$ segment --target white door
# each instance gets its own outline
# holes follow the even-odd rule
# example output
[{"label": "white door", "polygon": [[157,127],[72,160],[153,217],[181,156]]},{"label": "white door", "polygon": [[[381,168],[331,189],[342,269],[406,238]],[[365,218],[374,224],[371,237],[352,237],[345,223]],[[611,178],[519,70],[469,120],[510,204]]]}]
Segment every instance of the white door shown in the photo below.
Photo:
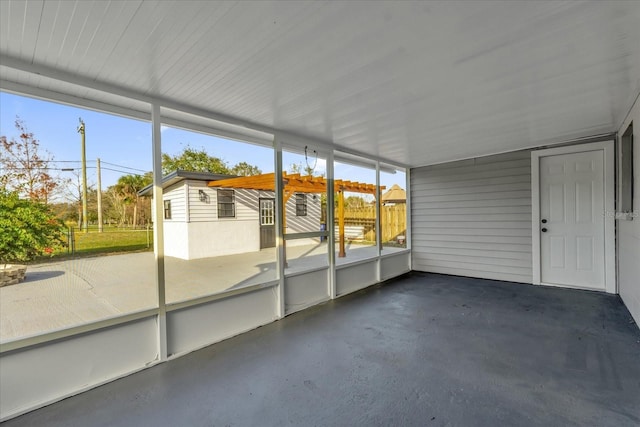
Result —
[{"label": "white door", "polygon": [[606,280],[605,231],[605,200],[604,196],[605,176],[604,149],[583,152],[543,156],[539,158],[539,197],[540,282],[546,284],[605,290]]}]

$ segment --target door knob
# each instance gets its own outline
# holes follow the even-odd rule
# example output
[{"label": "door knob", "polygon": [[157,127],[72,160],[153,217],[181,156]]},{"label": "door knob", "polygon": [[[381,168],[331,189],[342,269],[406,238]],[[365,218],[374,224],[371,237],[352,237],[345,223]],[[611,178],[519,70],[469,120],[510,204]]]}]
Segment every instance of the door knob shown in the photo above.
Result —
[{"label": "door knob", "polygon": [[546,225],[547,221],[546,219],[542,219],[541,221],[544,225],[545,223]]},{"label": "door knob", "polygon": [[543,232],[547,232],[547,228],[542,228],[541,231]]}]

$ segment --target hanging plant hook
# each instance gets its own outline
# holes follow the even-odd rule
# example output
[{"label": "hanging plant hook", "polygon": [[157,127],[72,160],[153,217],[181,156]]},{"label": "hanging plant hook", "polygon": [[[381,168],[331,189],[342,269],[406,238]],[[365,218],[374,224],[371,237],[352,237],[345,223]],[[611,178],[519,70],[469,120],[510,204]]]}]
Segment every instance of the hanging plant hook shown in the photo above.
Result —
[{"label": "hanging plant hook", "polygon": [[307,165],[307,168],[311,170],[313,172],[315,169],[317,164],[318,158],[318,154],[316,150],[313,150],[313,154],[315,154],[315,159],[313,163],[313,166],[309,165],[308,152],[308,146],[305,146],[305,161]]}]

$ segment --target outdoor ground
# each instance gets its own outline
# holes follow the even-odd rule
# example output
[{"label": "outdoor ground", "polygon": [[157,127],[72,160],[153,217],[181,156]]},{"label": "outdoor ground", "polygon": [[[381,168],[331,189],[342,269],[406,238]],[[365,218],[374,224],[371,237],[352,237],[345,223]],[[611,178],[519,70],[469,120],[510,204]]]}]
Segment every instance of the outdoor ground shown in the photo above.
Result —
[{"label": "outdoor ground", "polygon": [[[78,255],[82,256],[94,254],[139,251],[150,250],[153,246],[153,229],[126,229],[110,226],[105,226],[103,232],[99,233],[96,226],[90,226],[88,234],[75,227],[73,234],[67,231],[65,241],[68,246],[56,252],[54,258],[67,258]],[[70,243],[70,236],[73,236],[73,244]]]},{"label": "outdoor ground", "polygon": [[[153,308],[157,306],[154,253],[150,252],[140,252],[114,255],[55,260],[29,266],[25,283],[0,288],[0,342],[4,342]],[[166,290],[167,303],[180,302],[254,284],[268,282],[277,278],[275,247],[257,252],[187,261],[170,257],[165,258]],[[288,273],[292,273],[316,266],[327,265],[327,244],[287,247]],[[338,265],[376,256],[376,247],[352,245],[347,248],[347,258],[336,258]],[[385,251],[397,251],[401,248],[385,248]]]}]

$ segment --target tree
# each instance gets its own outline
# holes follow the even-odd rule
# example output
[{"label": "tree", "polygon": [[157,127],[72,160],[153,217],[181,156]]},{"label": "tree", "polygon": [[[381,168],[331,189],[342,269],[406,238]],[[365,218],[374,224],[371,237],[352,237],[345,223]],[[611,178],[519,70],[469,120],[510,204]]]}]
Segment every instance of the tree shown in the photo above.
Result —
[{"label": "tree", "polygon": [[292,163],[289,167],[289,173],[296,174],[300,174],[305,175],[312,176],[314,171],[314,168],[310,167],[309,165],[303,166],[302,163]]},{"label": "tree", "polygon": [[109,207],[106,212],[108,217],[114,219],[118,226],[122,226],[126,221],[126,216],[127,206],[124,200],[125,198],[118,190],[115,185],[108,187],[106,194],[106,198],[105,199],[109,201]]},{"label": "tree", "polygon": [[344,202],[345,208],[350,209],[355,209],[362,208],[368,205],[367,204],[365,200],[365,199],[359,196],[349,196],[345,198]]},{"label": "tree", "polygon": [[206,172],[220,174],[244,176],[257,175],[262,173],[258,166],[251,165],[246,162],[238,162],[235,166],[231,167],[223,160],[217,157],[209,155],[204,149],[197,150],[187,146],[180,154],[173,156],[166,154],[162,154],[162,165],[163,175],[166,175],[178,169],[189,171],[202,172]]},{"label": "tree", "polygon": [[[76,169],[71,173],[74,175],[74,179],[66,179],[62,181],[64,184],[65,189],[63,193],[65,198],[72,203],[76,205],[77,211],[77,225],[79,229],[82,224],[83,200],[83,192],[82,179],[80,171]],[[87,183],[87,203],[89,212],[95,212],[97,209],[97,194],[94,183]]]},{"label": "tree", "polygon": [[63,224],[55,216],[48,205],[27,199],[21,199],[16,191],[10,192],[5,189],[0,189],[0,261],[5,264],[10,262],[23,261],[29,261],[42,254],[52,254],[58,248],[65,246],[64,235],[62,230]]},{"label": "tree", "polygon": [[251,165],[245,162],[240,162],[233,167],[230,171],[232,175],[243,176],[259,175],[263,172],[256,166]]},{"label": "tree", "polygon": [[40,201],[46,203],[60,182],[49,174],[49,165],[54,157],[44,149],[44,154],[40,154],[40,144],[33,133],[29,132],[25,124],[20,118],[16,116],[15,127],[19,134],[18,141],[14,138],[9,139],[5,136],[0,136],[0,168],[2,172],[0,176],[0,186],[10,191],[16,191],[20,195],[34,201]]},{"label": "tree", "polygon": [[224,174],[231,174],[230,170],[222,159],[210,155],[203,149],[197,150],[187,146],[180,155],[172,156],[165,154],[162,155],[162,166],[163,174],[166,175],[178,169],[190,171],[215,173]]},{"label": "tree", "polygon": [[120,177],[114,187],[115,199],[120,203],[124,204],[125,208],[124,212],[126,212],[126,205],[132,205],[133,207],[132,224],[135,228],[138,224],[138,210],[140,203],[140,197],[138,193],[140,190],[151,183],[153,181],[151,172],[144,175],[125,175]]},{"label": "tree", "polygon": [[73,223],[78,224],[78,216],[77,203],[61,202],[47,204],[57,217],[66,224],[70,224]]}]

